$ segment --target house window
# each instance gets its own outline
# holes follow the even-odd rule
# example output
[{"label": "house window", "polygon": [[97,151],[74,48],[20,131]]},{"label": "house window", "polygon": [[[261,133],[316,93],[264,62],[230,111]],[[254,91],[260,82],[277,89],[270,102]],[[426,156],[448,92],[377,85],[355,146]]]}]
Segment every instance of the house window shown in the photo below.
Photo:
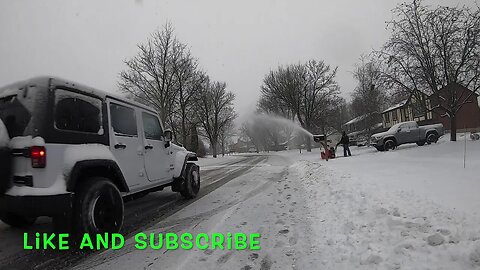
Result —
[{"label": "house window", "polygon": [[392,118],[393,122],[396,122],[397,120],[397,111],[395,110],[396,111],[392,111]]}]

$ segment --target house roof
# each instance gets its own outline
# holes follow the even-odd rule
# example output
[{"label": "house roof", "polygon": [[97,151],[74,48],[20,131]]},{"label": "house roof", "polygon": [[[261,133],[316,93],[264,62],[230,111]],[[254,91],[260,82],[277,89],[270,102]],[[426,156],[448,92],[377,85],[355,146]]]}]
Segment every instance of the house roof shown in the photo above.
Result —
[{"label": "house roof", "polygon": [[407,104],[409,99],[407,99],[383,111],[382,113],[385,113],[396,109],[401,108]]}]

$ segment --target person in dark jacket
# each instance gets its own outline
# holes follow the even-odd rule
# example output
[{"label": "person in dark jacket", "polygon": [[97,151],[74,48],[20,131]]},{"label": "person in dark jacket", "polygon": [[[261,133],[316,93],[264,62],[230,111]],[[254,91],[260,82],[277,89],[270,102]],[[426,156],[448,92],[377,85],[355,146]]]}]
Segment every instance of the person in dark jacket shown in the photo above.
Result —
[{"label": "person in dark jacket", "polygon": [[345,131],[343,131],[341,140],[337,143],[337,146],[341,144],[342,144],[344,152],[344,157],[347,157],[347,153],[349,157],[350,155],[351,157],[351,153],[349,147],[349,138]]}]

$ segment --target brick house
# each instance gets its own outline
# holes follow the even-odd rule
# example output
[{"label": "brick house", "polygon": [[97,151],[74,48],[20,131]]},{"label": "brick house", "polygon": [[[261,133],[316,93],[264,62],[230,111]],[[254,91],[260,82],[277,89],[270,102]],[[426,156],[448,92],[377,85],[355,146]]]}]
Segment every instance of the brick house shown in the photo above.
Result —
[{"label": "brick house", "polygon": [[[444,100],[455,99],[460,100],[460,102],[466,102],[456,114],[456,126],[459,131],[464,131],[464,130],[477,132],[480,131],[480,104],[479,95],[464,87],[456,83],[452,83],[439,90],[438,95],[430,97],[433,107],[436,107],[439,103],[446,107],[446,101]],[[436,122],[442,123],[446,130],[450,130],[451,128],[450,118],[445,115],[446,111],[438,107],[435,111]]]},{"label": "brick house", "polygon": [[428,97],[424,94],[418,93],[414,95],[412,94],[405,100],[398,104],[382,112],[382,120],[384,128],[389,128],[397,123],[408,121],[416,121],[421,125],[436,123],[442,123],[447,131],[450,130],[450,118],[445,115],[445,111],[438,107],[438,104],[445,104],[444,99],[455,98],[467,101],[457,113],[456,119],[458,131],[465,128],[469,131],[480,131],[480,104],[479,95],[456,83],[452,83],[439,90],[438,95]]}]

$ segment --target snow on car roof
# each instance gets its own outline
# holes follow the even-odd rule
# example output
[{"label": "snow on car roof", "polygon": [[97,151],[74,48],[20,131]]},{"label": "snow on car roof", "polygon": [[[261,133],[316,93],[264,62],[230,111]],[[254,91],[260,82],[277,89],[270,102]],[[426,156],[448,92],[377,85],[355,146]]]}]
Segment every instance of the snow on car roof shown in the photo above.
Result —
[{"label": "snow on car roof", "polygon": [[418,123],[415,121],[408,121],[404,122],[401,122],[396,124],[389,128],[391,129],[388,130],[392,130],[397,128],[401,125],[409,123],[413,123],[411,124],[416,123],[414,124]]},{"label": "snow on car roof", "polygon": [[108,97],[111,98],[123,101],[150,111],[155,112],[155,110],[145,105],[130,99],[117,93],[108,92],[101,90],[82,84],[78,83],[68,80],[57,77],[49,76],[40,76],[13,83],[4,87],[0,87],[0,94],[3,92],[2,89],[5,89],[5,93],[2,95],[11,95],[13,90],[18,90],[18,87],[22,87],[25,85],[34,85],[39,84],[44,85],[48,85],[50,79],[54,85],[67,87],[68,88],[73,88],[81,92],[95,96],[104,100]]},{"label": "snow on car roof", "polygon": [[16,96],[19,92],[20,94],[20,90],[19,89],[9,88],[5,88],[7,89],[0,90],[0,98],[4,98],[10,96]]}]

